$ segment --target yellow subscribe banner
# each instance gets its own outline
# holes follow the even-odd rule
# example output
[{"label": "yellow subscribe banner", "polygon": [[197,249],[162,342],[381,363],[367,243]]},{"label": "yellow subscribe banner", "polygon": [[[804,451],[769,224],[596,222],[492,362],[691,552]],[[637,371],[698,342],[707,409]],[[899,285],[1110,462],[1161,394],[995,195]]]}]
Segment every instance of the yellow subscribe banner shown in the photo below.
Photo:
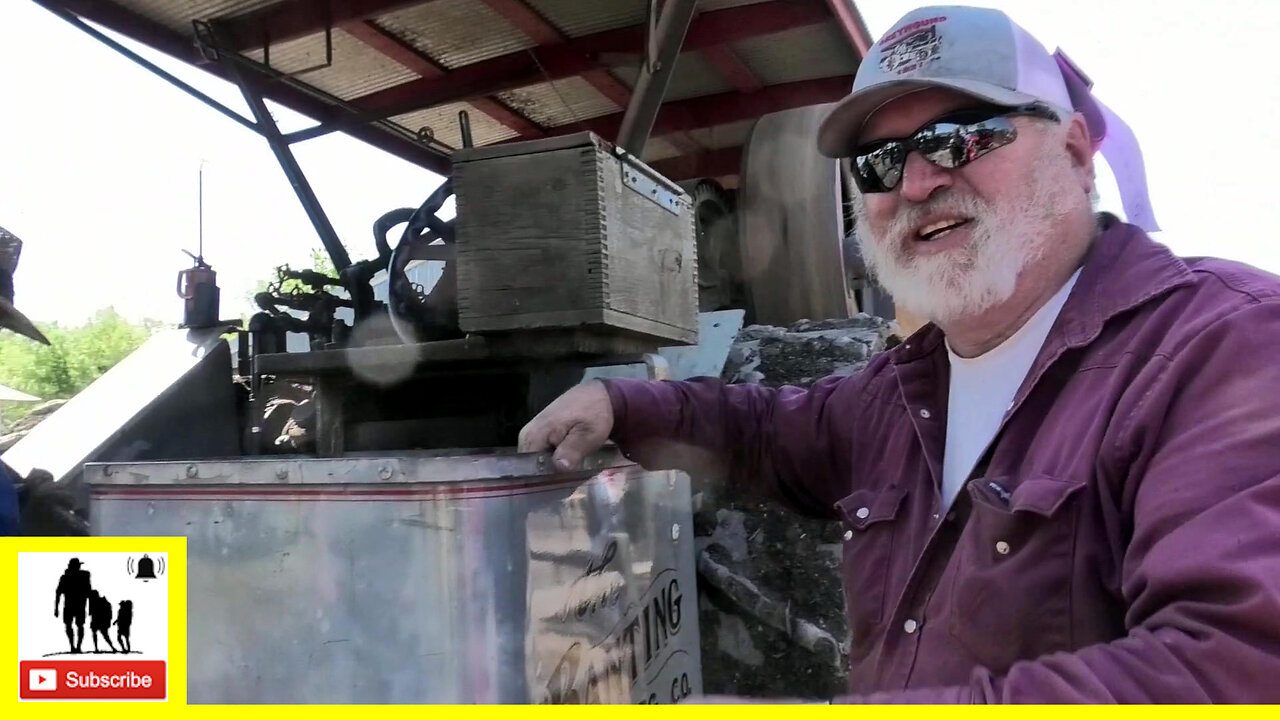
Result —
[{"label": "yellow subscribe banner", "polygon": [[[272,671],[238,659],[230,645],[204,634],[199,647],[188,647],[188,568],[186,537],[91,538],[0,538],[0,575],[5,582],[0,597],[0,641],[8,645],[14,662],[0,691],[6,717],[104,719],[228,712],[229,705],[188,705],[188,657],[195,657],[223,683],[254,682]],[[889,717],[936,716],[938,707],[850,707],[815,705],[717,704],[714,698],[689,697],[686,704],[658,710],[641,706],[584,707],[526,705],[510,706],[287,705],[235,705],[234,713],[276,719],[289,715],[350,717],[353,706],[364,716],[419,716],[424,713],[557,715],[660,713],[748,716],[866,714]],[[1272,715],[1271,708],[1093,707],[1086,712],[1139,717],[1147,715],[1198,717],[1205,714]],[[1035,716],[1077,716],[1083,709],[1063,707],[1015,708],[947,708],[944,712],[961,715],[1035,712]],[[265,615],[303,620],[287,627],[305,627],[316,607],[262,607]],[[212,592],[242,593],[228,581],[225,587],[214,586]],[[272,642],[290,642],[284,634]]]}]

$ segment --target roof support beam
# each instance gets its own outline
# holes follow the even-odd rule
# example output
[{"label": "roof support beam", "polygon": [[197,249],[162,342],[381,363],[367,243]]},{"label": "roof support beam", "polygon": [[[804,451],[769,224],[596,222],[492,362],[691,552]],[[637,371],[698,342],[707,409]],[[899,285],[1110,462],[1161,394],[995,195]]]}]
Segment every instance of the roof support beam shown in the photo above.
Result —
[{"label": "roof support beam", "polygon": [[215,19],[226,44],[226,49],[237,52],[244,52],[306,36],[349,22],[369,19],[408,7],[428,3],[434,0],[282,0],[273,4],[237,15]]},{"label": "roof support beam", "polygon": [[[61,16],[65,13],[79,17],[131,38],[180,60],[196,65],[214,76],[231,80],[227,63],[202,63],[202,56],[189,39],[158,23],[135,13],[119,5],[88,0],[34,0],[40,5]],[[450,165],[447,157],[406,136],[374,124],[352,123],[345,129],[351,136],[434,172],[447,174]],[[333,123],[339,119],[341,111],[332,104],[310,93],[281,82],[274,82],[265,88],[263,96],[322,123]]]},{"label": "roof support beam", "polygon": [[698,178],[713,178],[739,174],[744,147],[738,146],[729,148],[716,149],[659,160],[649,163],[651,167],[665,177],[676,182]]},{"label": "roof support beam", "polygon": [[559,30],[521,0],[480,0],[486,5],[527,36],[537,45],[550,45],[563,41],[564,37]]},{"label": "roof support beam", "polygon": [[683,155],[689,155],[701,153],[706,150],[703,146],[687,133],[680,132],[667,135],[664,140],[677,149]]},{"label": "roof support beam", "polygon": [[[340,28],[376,51],[424,78],[439,78],[447,74],[446,70],[416,48],[369,19],[341,23]],[[539,137],[544,134],[542,128],[528,118],[493,98],[487,97],[478,97],[470,100],[472,107],[526,138]]]},{"label": "roof support beam", "polygon": [[[753,94],[730,92],[665,103],[651,133],[656,137],[756,118],[763,114],[834,101],[846,95],[853,79],[849,74],[834,77],[766,86]],[[549,129],[548,135],[562,135],[574,133],[584,128],[606,138],[616,137],[623,120],[620,113]]]},{"label": "roof support beam", "polygon": [[[629,103],[616,136],[607,136],[628,152],[642,158],[646,144],[665,98],[666,92],[696,8],[697,0],[667,0],[658,17],[651,41],[652,46],[648,50]],[[656,4],[651,4],[651,9],[656,9]]]},{"label": "roof support beam", "polygon": [[[569,39],[553,25],[530,7],[522,0],[480,0],[531,39],[538,47],[549,47],[563,44]],[[626,106],[630,97],[630,89],[611,75],[606,68],[590,69],[592,65],[582,64],[580,72],[584,80],[622,109]],[[523,53],[518,54],[524,57],[529,57]],[[553,80],[562,78],[552,76]]]},{"label": "roof support beam", "polygon": [[267,141],[325,248],[336,270],[340,272],[352,265],[350,258],[307,178],[297,161],[287,141],[280,131],[264,100],[258,82],[243,68],[232,64],[229,68],[231,75],[236,81],[257,122],[258,131]]},{"label": "roof support beam", "polygon": [[[608,83],[600,56],[610,54],[643,52],[645,40],[645,28],[636,26],[606,31],[505,55],[454,69],[442,77],[418,79],[358,98],[352,102],[362,109],[385,117],[538,83],[588,73],[588,78]],[[771,0],[755,4],[701,13],[691,22],[684,44],[684,51],[700,50],[794,28],[817,24],[831,19],[824,0]],[[604,93],[616,102],[622,96],[617,87]]]},{"label": "roof support beam", "polygon": [[631,89],[617,79],[606,69],[602,68],[588,71],[581,76],[585,81],[620,108],[624,108],[628,105],[631,94]]},{"label": "roof support beam", "polygon": [[749,66],[727,45],[719,45],[702,50],[702,55],[713,68],[727,81],[740,92],[747,93],[755,92],[763,87],[763,83],[757,78]]},{"label": "roof support beam", "polygon": [[866,57],[874,41],[860,13],[857,9],[853,0],[826,0],[831,10],[844,30],[852,49],[857,53],[859,61]]}]

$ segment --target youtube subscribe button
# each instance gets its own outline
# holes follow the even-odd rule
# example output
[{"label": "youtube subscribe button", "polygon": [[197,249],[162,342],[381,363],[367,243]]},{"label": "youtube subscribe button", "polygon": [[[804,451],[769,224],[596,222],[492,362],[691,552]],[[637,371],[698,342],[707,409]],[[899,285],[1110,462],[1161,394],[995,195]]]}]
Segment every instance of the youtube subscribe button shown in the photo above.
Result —
[{"label": "youtube subscribe button", "polygon": [[20,698],[26,700],[82,699],[87,700],[162,700],[166,698],[166,662],[157,660],[106,661],[20,661]]}]

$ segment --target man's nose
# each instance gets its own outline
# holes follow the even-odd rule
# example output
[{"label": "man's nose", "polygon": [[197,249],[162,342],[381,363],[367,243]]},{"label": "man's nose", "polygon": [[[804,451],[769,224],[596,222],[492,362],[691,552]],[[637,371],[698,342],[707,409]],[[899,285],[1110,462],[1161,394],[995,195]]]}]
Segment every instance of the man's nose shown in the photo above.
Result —
[{"label": "man's nose", "polygon": [[924,159],[919,152],[912,151],[907,157],[903,169],[903,176],[900,185],[901,197],[910,202],[924,202],[938,189],[948,187],[952,184],[952,177],[948,170],[940,168]]}]

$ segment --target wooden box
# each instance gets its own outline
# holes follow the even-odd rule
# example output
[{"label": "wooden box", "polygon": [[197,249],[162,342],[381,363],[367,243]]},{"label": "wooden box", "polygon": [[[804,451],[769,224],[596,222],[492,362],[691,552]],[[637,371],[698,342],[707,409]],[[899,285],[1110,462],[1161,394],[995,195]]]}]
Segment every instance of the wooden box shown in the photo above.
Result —
[{"label": "wooden box", "polygon": [[691,344],[697,341],[697,269],[694,221],[690,198],[679,187],[594,134],[584,133],[502,146],[465,149],[453,155],[453,178],[457,204],[456,231],[459,322],[463,330],[471,333],[570,330],[662,344]]}]

